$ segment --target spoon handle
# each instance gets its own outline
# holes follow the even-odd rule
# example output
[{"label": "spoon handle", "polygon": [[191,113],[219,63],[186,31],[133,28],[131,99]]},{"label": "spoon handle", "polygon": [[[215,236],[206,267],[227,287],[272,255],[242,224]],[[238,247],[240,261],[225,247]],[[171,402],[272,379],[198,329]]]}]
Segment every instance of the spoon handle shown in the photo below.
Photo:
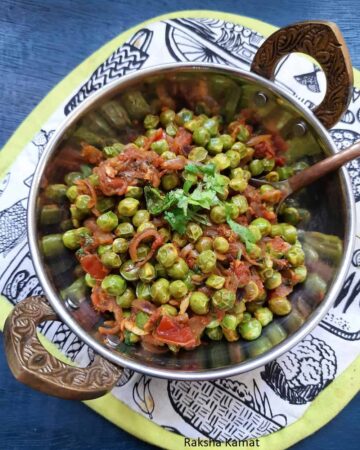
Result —
[{"label": "spoon handle", "polygon": [[349,148],[323,160],[300,172],[288,179],[288,185],[293,193],[305,187],[331,172],[336,170],[346,163],[360,156],[360,141],[349,147]]}]

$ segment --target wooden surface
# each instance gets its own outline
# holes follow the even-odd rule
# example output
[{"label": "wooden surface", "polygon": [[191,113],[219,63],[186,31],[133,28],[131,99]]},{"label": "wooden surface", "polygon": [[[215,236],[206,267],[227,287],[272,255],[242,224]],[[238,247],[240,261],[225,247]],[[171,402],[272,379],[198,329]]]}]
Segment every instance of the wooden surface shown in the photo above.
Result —
[{"label": "wooden surface", "polygon": [[[280,26],[301,20],[320,19],[335,21],[339,26],[349,47],[354,66],[360,67],[360,53],[356,52],[360,44],[360,18],[358,0],[201,0],[159,0],[155,2],[150,0],[0,0],[0,148],[16,128],[47,93],[64,77],[84,59],[106,42],[128,28],[154,16],[172,11],[188,9],[206,9],[219,10],[249,16]],[[2,351],[0,354],[0,450],[63,449],[67,450],[108,449],[147,450],[153,448],[122,431],[80,403],[56,399],[31,390],[15,381],[8,370]],[[360,396],[356,397],[332,422],[312,436],[293,447],[297,450],[323,449],[330,450],[350,450],[359,448],[360,436]]]}]

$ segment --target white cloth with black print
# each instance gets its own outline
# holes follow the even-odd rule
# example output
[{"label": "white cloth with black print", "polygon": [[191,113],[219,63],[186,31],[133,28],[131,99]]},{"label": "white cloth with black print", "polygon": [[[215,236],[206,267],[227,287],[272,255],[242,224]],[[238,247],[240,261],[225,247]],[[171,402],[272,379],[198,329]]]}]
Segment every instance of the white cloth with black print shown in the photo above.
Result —
[{"label": "white cloth with black print", "polygon": [[[251,372],[225,380],[197,382],[156,380],[127,370],[112,393],[136,411],[165,428],[188,437],[198,437],[222,440],[253,438],[276,431],[300,418],[313,400],[333,379],[346,369],[359,353],[360,329],[360,311],[358,295],[360,291],[360,243],[357,239],[357,245],[344,286],[334,306],[314,331],[293,349],[275,361]],[[0,292],[15,304],[30,295],[40,294],[42,290],[35,275],[26,238],[26,204],[34,169],[52,134],[67,115],[96,90],[128,73],[154,65],[176,61],[207,61],[248,69],[252,59],[263,39],[261,35],[243,26],[212,19],[170,19],[151,24],[137,32],[132,38],[116,50],[63,104],[49,119],[24,149],[0,185],[0,267],[4,268],[0,278]],[[285,59],[277,70],[276,80],[310,108],[319,103],[323,95],[325,84],[324,75],[308,60],[296,54]],[[48,321],[41,326],[43,333],[74,361],[82,365],[90,363],[93,353],[66,325]],[[349,109],[342,119],[330,132],[340,151],[360,139],[360,91],[354,88]],[[348,165],[358,210],[360,199],[360,173],[359,160]]]}]

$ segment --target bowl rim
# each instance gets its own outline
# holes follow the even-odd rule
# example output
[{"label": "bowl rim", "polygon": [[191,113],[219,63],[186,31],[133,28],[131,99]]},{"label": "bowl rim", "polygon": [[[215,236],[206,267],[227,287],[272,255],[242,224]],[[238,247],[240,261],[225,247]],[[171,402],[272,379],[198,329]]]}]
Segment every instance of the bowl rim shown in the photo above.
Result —
[{"label": "bowl rim", "polygon": [[211,63],[178,63],[155,65],[124,76],[112,82],[100,89],[89,97],[63,120],[49,141],[35,170],[29,195],[27,213],[27,231],[30,251],[36,273],[42,286],[46,297],[60,319],[64,321],[74,333],[98,354],[115,364],[151,376],[175,380],[207,380],[233,376],[256,369],[277,358],[292,348],[311,332],[326,314],[335,300],[342,286],[350,264],[355,240],[355,203],[352,192],[350,178],[344,167],[340,169],[340,182],[345,195],[346,221],[344,244],[345,248],[337,275],[332,284],[324,300],[310,315],[304,324],[292,335],[263,354],[242,362],[225,367],[184,371],[148,366],[145,362],[124,358],[120,352],[111,349],[102,344],[85,331],[71,315],[50,282],[44,269],[36,234],[36,206],[40,182],[46,166],[62,138],[65,130],[98,102],[100,98],[104,98],[123,85],[131,84],[142,79],[172,71],[185,71],[190,69],[195,72],[214,71],[228,75],[239,76],[243,79],[258,83],[259,87],[263,87],[284,98],[299,111],[308,123],[312,125],[321,141],[332,154],[336,153],[337,149],[328,132],[313,113],[281,86],[250,71]]}]

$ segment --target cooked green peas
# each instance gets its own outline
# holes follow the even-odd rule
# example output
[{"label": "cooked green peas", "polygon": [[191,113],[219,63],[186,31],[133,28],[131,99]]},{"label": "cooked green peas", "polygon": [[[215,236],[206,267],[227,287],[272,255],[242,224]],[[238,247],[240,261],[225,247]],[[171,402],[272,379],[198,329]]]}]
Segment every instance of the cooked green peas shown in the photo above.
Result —
[{"label": "cooked green peas", "polygon": [[146,145],[147,140],[146,136],[139,136],[135,139],[134,143],[137,147],[142,148]]},{"label": "cooked green peas", "polygon": [[159,116],[150,114],[149,114],[145,117],[144,122],[144,127],[147,129],[153,129],[157,127],[160,121]]},{"label": "cooked green peas", "polygon": [[72,185],[67,189],[66,194],[67,198],[71,201],[69,202],[75,202],[76,199],[79,194],[78,192],[78,188],[76,185]]},{"label": "cooked green peas", "polygon": [[120,267],[122,262],[120,256],[116,253],[112,251],[107,251],[101,255],[101,261],[106,267],[113,268],[118,268]]},{"label": "cooked green peas", "polygon": [[[223,143],[220,137],[212,137],[208,142],[207,147],[208,151],[212,154],[220,154],[223,150]],[[229,163],[228,168],[230,165],[230,160]]]},{"label": "cooked green peas", "polygon": [[235,151],[239,153],[241,159],[247,155],[247,149],[246,145],[242,142],[237,142],[232,145],[231,150]]},{"label": "cooked green peas", "polygon": [[230,150],[234,143],[234,139],[228,134],[223,134],[219,136],[222,142],[224,151],[225,150]]},{"label": "cooked green peas", "polygon": [[177,115],[178,121],[181,125],[189,121],[193,118],[193,112],[185,108],[184,108],[180,110]]},{"label": "cooked green peas", "polygon": [[136,297],[140,299],[151,300],[151,285],[148,283],[138,282],[136,285]]},{"label": "cooked green peas", "polygon": [[224,330],[224,328],[230,330],[235,330],[238,323],[237,324],[237,319],[235,315],[230,314],[226,314],[222,320],[220,325]]},{"label": "cooked green peas", "polygon": [[189,271],[189,268],[184,259],[180,258],[178,258],[173,265],[169,268],[167,268],[167,274],[172,278],[177,279],[181,279],[185,281],[184,279]]},{"label": "cooked green peas", "polygon": [[70,186],[74,185],[76,181],[81,179],[83,178],[83,174],[80,172],[70,172],[65,175],[64,180],[67,185]]},{"label": "cooked green peas", "polygon": [[144,231],[146,229],[156,229],[156,226],[151,222],[144,222],[137,228],[137,232],[140,233]]},{"label": "cooked green peas", "polygon": [[151,282],[156,276],[156,272],[155,268],[150,262],[146,262],[139,270],[139,277],[141,281],[146,282]]},{"label": "cooked green peas", "polygon": [[96,222],[98,226],[101,230],[105,232],[109,232],[116,228],[118,225],[118,218],[115,213],[111,212],[113,211],[108,211],[98,217]]},{"label": "cooked green peas", "polygon": [[218,133],[218,123],[214,118],[210,118],[206,120],[205,120],[202,126],[209,132],[210,136],[216,136]]},{"label": "cooked green peas", "polygon": [[307,276],[307,269],[305,265],[301,265],[294,268],[294,271],[296,278],[297,283],[300,283],[304,282]]},{"label": "cooked green peas", "polygon": [[216,254],[211,250],[205,250],[198,255],[196,262],[199,267],[203,273],[208,273],[210,272],[215,268],[216,264]]},{"label": "cooked green peas", "polygon": [[112,245],[110,244],[102,244],[98,246],[97,251],[98,255],[101,256],[105,253],[111,251],[112,251]]},{"label": "cooked green peas", "polygon": [[258,297],[259,293],[259,289],[256,283],[255,282],[251,280],[245,287],[245,299],[248,301],[252,301],[256,299]]},{"label": "cooked green peas", "polygon": [[170,284],[168,280],[164,278],[161,278],[156,281],[155,281],[151,287],[151,295],[154,302],[158,304],[163,304],[167,303],[170,299],[170,295],[169,286]]},{"label": "cooked green peas", "polygon": [[193,135],[193,140],[197,145],[205,147],[209,142],[210,140],[210,134],[206,129],[202,127],[199,127],[195,129]]},{"label": "cooked green peas", "polygon": [[238,167],[238,166],[240,162],[241,158],[239,153],[233,150],[228,150],[226,153],[226,157],[227,157],[230,163],[230,168],[233,168],[231,169]]},{"label": "cooked green peas", "polygon": [[282,217],[285,222],[295,226],[296,225],[297,225],[300,220],[300,215],[298,209],[297,209],[293,207],[286,207],[282,212]]},{"label": "cooked green peas", "polygon": [[210,300],[207,295],[201,292],[193,292],[190,297],[190,301],[189,305],[192,311],[196,314],[203,315],[208,313]]},{"label": "cooked green peas", "polygon": [[219,276],[215,274],[211,274],[207,279],[206,281],[206,285],[214,289],[222,289],[224,285],[225,281],[225,278],[221,276]]},{"label": "cooked green peas", "polygon": [[278,167],[276,170],[279,176],[279,180],[281,181],[287,179],[293,175],[294,171],[291,167],[287,167],[285,166],[283,167]]},{"label": "cooked green peas", "polygon": [[164,190],[169,191],[177,187],[180,181],[179,176],[175,173],[168,173],[170,174],[165,174],[161,179],[161,184],[164,189]]},{"label": "cooked green peas", "polygon": [[77,250],[80,246],[80,238],[77,229],[72,229],[67,231],[62,235],[62,239],[63,243],[68,249],[73,250]]},{"label": "cooked green peas", "polygon": [[247,251],[248,255],[253,259],[256,260],[260,257],[262,253],[261,248],[257,245],[252,243],[248,245]]},{"label": "cooked green peas", "polygon": [[218,171],[222,171],[225,170],[230,167],[230,161],[228,157],[224,154],[223,153],[219,153],[212,158],[211,162],[214,163]]},{"label": "cooked green peas", "polygon": [[123,253],[127,252],[129,245],[128,241],[126,239],[122,238],[115,238],[112,244],[112,251],[116,253]]},{"label": "cooked green peas", "polygon": [[95,287],[96,285],[96,279],[92,277],[89,273],[86,273],[85,276],[85,282],[87,286],[91,287]]},{"label": "cooked green peas", "polygon": [[266,236],[270,233],[272,229],[272,225],[271,224],[268,220],[261,217],[254,219],[251,223],[251,225],[256,226],[260,231],[262,236]]},{"label": "cooked green peas", "polygon": [[125,195],[125,197],[128,197],[136,199],[141,199],[141,198],[143,194],[143,190],[141,187],[135,186],[128,186]]},{"label": "cooked green peas", "polygon": [[137,327],[141,329],[143,329],[148,320],[150,316],[144,312],[142,311],[140,311],[136,314],[135,318],[135,322]]},{"label": "cooked green peas", "polygon": [[176,248],[173,244],[168,243],[160,247],[157,253],[156,258],[159,263],[166,268],[170,267],[174,264],[178,257],[178,252]]},{"label": "cooked green peas", "polygon": [[167,151],[169,151],[169,146],[167,141],[165,140],[167,139],[161,139],[156,141],[151,144],[151,149],[160,155]]},{"label": "cooked green peas", "polygon": [[171,237],[171,233],[167,228],[163,227],[159,229],[158,232],[162,237],[163,238],[163,242],[165,242],[169,241]]},{"label": "cooked green peas", "polygon": [[248,228],[254,236],[255,242],[257,242],[261,240],[262,236],[261,232],[259,228],[255,226],[250,224],[248,227]]},{"label": "cooked green peas", "polygon": [[178,129],[178,127],[173,123],[169,123],[166,127],[165,132],[166,130],[166,134],[172,137],[175,137],[177,133]]},{"label": "cooked green peas", "polygon": [[160,120],[161,124],[165,126],[174,121],[176,115],[174,111],[170,109],[167,109],[160,114]]},{"label": "cooked green peas", "polygon": [[193,222],[189,222],[186,228],[186,232],[185,233],[189,241],[194,243],[195,242],[202,236],[203,232],[201,227],[197,224]]},{"label": "cooked green peas", "polygon": [[249,131],[245,125],[240,125],[237,135],[237,139],[241,142],[246,142],[248,141],[250,136],[250,132]]},{"label": "cooked green peas", "polygon": [[257,339],[261,334],[262,328],[260,321],[255,318],[251,318],[251,319],[245,322],[240,323],[239,328],[238,326],[239,332],[240,334],[243,339],[250,341]]},{"label": "cooked green peas", "polygon": [[208,328],[205,330],[206,334],[209,338],[210,339],[216,341],[220,341],[223,337],[223,332],[220,326],[219,326],[212,328]]},{"label": "cooked green peas", "polygon": [[51,184],[46,188],[44,193],[47,199],[51,200],[55,202],[59,202],[63,201],[66,197],[66,193],[68,188],[65,184]]},{"label": "cooked green peas", "polygon": [[254,176],[260,175],[264,170],[264,166],[263,161],[258,159],[255,159],[250,162],[249,167],[251,174]]},{"label": "cooked green peas", "polygon": [[167,275],[165,267],[159,263],[156,263],[154,267],[155,267],[156,273],[156,277],[165,277]]},{"label": "cooked green peas", "polygon": [[121,265],[120,269],[120,273],[123,278],[128,281],[134,281],[138,279],[139,277],[139,269],[136,264],[132,261],[128,260]]},{"label": "cooked green peas", "polygon": [[270,277],[266,279],[265,284],[266,289],[272,290],[273,289],[277,288],[282,282],[282,278],[280,273],[278,272],[272,272],[274,273]]},{"label": "cooked green peas", "polygon": [[261,307],[257,309],[256,310],[254,313],[255,318],[259,321],[262,326],[263,327],[269,324],[273,319],[273,314],[269,308],[265,307]]},{"label": "cooked green peas", "polygon": [[169,287],[170,291],[170,295],[176,299],[184,297],[188,292],[188,289],[186,285],[183,281],[179,280],[176,280],[171,282]]},{"label": "cooked green peas", "polygon": [[227,311],[233,308],[236,298],[236,296],[234,292],[227,289],[223,288],[214,293],[212,297],[212,304],[214,308]]},{"label": "cooked green peas", "polygon": [[142,244],[138,246],[136,254],[137,254],[137,259],[139,260],[143,260],[148,254],[150,250],[149,246],[145,245],[146,244]]},{"label": "cooked green peas", "polygon": [[213,246],[214,250],[220,253],[227,253],[229,250],[229,243],[225,238],[220,236],[221,237],[216,237],[213,242]]},{"label": "cooked green peas", "polygon": [[88,195],[79,195],[76,199],[75,204],[76,208],[85,213],[86,213],[90,211],[89,206],[89,202],[91,201],[91,197]]},{"label": "cooked green peas", "polygon": [[217,224],[225,223],[226,219],[226,213],[225,206],[221,205],[216,205],[212,207],[210,213],[210,217],[213,222]]},{"label": "cooked green peas", "polygon": [[249,208],[248,203],[246,197],[240,194],[236,195],[235,195],[231,198],[231,202],[235,204],[239,209],[239,214],[244,214],[248,209]]},{"label": "cooked green peas", "polygon": [[96,204],[96,208],[100,213],[104,213],[108,210],[112,209],[114,206],[115,202],[113,198],[111,197],[98,197]]},{"label": "cooked green peas", "polygon": [[120,295],[117,295],[116,300],[117,303],[120,307],[125,308],[130,308],[133,300],[135,299],[135,294],[132,288],[126,288],[124,292]]},{"label": "cooked green peas", "polygon": [[150,221],[150,213],[146,210],[137,210],[132,219],[132,222],[134,226],[138,228],[142,223]]},{"label": "cooked green peas", "polygon": [[285,297],[275,296],[277,297],[272,297],[268,302],[268,306],[272,313],[273,313],[277,315],[282,316],[289,314],[292,308],[290,301]]},{"label": "cooked green peas", "polygon": [[123,222],[125,223],[120,223],[116,228],[114,232],[117,237],[128,238],[132,237],[134,234],[135,233],[134,228],[132,224],[128,222]]},{"label": "cooked green peas", "polygon": [[297,239],[297,229],[292,225],[287,224],[283,224],[282,233],[281,235],[283,239],[287,242],[294,245]]},{"label": "cooked green peas", "polygon": [[134,333],[127,330],[125,330],[124,333],[124,343],[127,345],[132,345],[140,341],[140,336],[139,336]]},{"label": "cooked green peas", "polygon": [[190,152],[188,156],[188,159],[198,162],[203,162],[206,158],[208,155],[208,154],[207,150],[203,147],[194,147]]},{"label": "cooked green peas", "polygon": [[285,256],[286,258],[290,263],[293,267],[297,267],[301,265],[303,265],[305,259],[305,255],[302,249],[295,246],[293,246],[286,252]]},{"label": "cooked green peas", "polygon": [[139,202],[137,199],[129,197],[130,198],[125,198],[119,202],[118,207],[118,212],[121,216],[130,217],[134,216],[137,211],[139,206]]},{"label": "cooked green peas", "polygon": [[197,241],[195,246],[196,250],[200,253],[203,251],[207,250],[211,250],[213,247],[213,242],[211,238],[206,236],[201,236]]},{"label": "cooked green peas", "polygon": [[121,295],[125,292],[127,285],[126,281],[120,276],[118,275],[107,275],[102,281],[101,286],[102,290],[103,288],[107,294],[117,296],[117,295]]},{"label": "cooked green peas", "polygon": [[237,192],[244,192],[248,184],[248,182],[243,178],[232,178],[230,181],[229,186],[231,189]]},{"label": "cooked green peas", "polygon": [[171,305],[168,304],[164,304],[160,307],[161,315],[173,316],[177,316],[177,309]]}]

